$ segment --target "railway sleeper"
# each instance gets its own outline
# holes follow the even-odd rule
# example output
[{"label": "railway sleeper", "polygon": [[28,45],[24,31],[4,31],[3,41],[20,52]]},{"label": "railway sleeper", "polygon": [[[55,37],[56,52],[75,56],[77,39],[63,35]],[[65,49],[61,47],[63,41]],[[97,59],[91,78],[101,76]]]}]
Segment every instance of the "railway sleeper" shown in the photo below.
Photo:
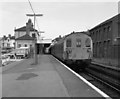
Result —
[{"label": "railway sleeper", "polygon": [[120,73],[120,72],[116,71],[112,71],[108,69],[110,68],[102,68],[104,67],[101,68],[100,66],[96,66],[90,65],[88,68],[95,70],[107,75],[117,79],[120,81],[120,75],[119,77]]},{"label": "railway sleeper", "polygon": [[100,72],[92,70],[87,68],[87,72],[91,74],[101,80],[107,83],[108,83],[116,88],[120,90],[120,83],[118,79],[113,78],[110,76],[105,75]]}]

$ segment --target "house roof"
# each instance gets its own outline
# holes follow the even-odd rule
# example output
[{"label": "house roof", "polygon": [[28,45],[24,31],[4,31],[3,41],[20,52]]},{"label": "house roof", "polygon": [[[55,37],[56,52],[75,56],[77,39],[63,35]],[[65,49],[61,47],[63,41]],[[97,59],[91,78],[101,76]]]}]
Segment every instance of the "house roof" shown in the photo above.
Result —
[{"label": "house roof", "polygon": [[8,37],[4,36],[6,37],[2,37],[1,40],[5,40],[10,39],[11,40],[15,40],[15,36]]},{"label": "house roof", "polygon": [[34,38],[33,38],[27,34],[25,35],[20,37],[14,40],[34,40]]},{"label": "house roof", "polygon": [[14,40],[15,38],[15,36],[12,36],[9,38]]},{"label": "house roof", "polygon": [[[22,27],[14,30],[17,31],[26,31],[26,26],[24,26]],[[37,33],[37,30],[33,28],[30,28],[30,31],[36,31]]]}]

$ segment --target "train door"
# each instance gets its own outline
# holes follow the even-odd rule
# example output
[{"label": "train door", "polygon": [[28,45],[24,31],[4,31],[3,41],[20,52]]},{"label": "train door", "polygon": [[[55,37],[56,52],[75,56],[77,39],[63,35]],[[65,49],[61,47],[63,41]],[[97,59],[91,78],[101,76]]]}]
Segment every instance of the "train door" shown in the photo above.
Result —
[{"label": "train door", "polygon": [[82,38],[81,37],[77,37],[75,42],[76,44],[75,43],[75,47],[76,51],[75,49],[76,56],[76,59],[82,59],[83,54],[82,47]]},{"label": "train door", "polygon": [[67,38],[64,43],[64,48],[63,49],[64,51],[63,58],[66,60],[70,59],[71,55],[71,51],[72,43],[72,39],[71,38]]},{"label": "train door", "polygon": [[71,35],[72,45],[70,49],[69,48],[70,52],[70,59],[74,60],[81,59],[83,54],[82,49],[82,38],[80,36],[76,35]]},{"label": "train door", "polygon": [[88,59],[91,58],[91,53],[92,55],[91,49],[92,51],[91,46],[91,42],[90,37],[89,39],[88,37],[84,39],[84,44],[83,53],[84,57],[83,55],[84,59]]}]

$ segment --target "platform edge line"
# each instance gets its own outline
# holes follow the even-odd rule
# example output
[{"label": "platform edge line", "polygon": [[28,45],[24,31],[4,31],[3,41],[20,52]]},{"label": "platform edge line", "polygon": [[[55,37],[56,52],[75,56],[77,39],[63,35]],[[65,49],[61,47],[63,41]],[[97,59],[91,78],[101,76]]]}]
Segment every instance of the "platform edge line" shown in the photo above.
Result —
[{"label": "platform edge line", "polygon": [[112,99],[112,98],[102,91],[95,86],[89,82],[84,78],[71,69],[61,62],[56,58],[52,55],[52,57],[53,57],[59,62],[66,68],[72,72],[74,74],[88,85],[91,87],[100,94],[104,97],[108,99]]}]

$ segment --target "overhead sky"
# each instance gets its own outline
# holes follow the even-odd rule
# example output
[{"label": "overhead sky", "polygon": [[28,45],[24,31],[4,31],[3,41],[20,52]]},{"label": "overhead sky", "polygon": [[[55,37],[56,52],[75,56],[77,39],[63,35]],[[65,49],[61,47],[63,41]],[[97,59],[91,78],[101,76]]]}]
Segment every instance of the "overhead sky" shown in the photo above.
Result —
[{"label": "overhead sky", "polygon": [[[59,35],[63,36],[72,32],[73,31],[85,31],[92,28],[97,25],[106,20],[118,14],[118,1],[120,0],[30,0],[35,13],[38,14],[43,14],[43,16],[39,17],[37,17],[37,22],[35,26],[35,28],[41,31],[44,31],[44,33],[40,35],[43,36],[45,38],[49,38],[54,39],[54,38],[59,36]],[[26,25],[26,21],[27,22],[29,18],[31,18],[33,23],[33,17],[29,17],[25,15],[28,14],[33,14],[33,13],[29,4],[28,0],[0,0],[0,13],[1,11],[0,18],[0,37],[2,37],[4,35],[8,36],[8,34],[14,35],[14,30],[15,28],[19,28]],[[38,26],[37,25],[38,22]]]}]

